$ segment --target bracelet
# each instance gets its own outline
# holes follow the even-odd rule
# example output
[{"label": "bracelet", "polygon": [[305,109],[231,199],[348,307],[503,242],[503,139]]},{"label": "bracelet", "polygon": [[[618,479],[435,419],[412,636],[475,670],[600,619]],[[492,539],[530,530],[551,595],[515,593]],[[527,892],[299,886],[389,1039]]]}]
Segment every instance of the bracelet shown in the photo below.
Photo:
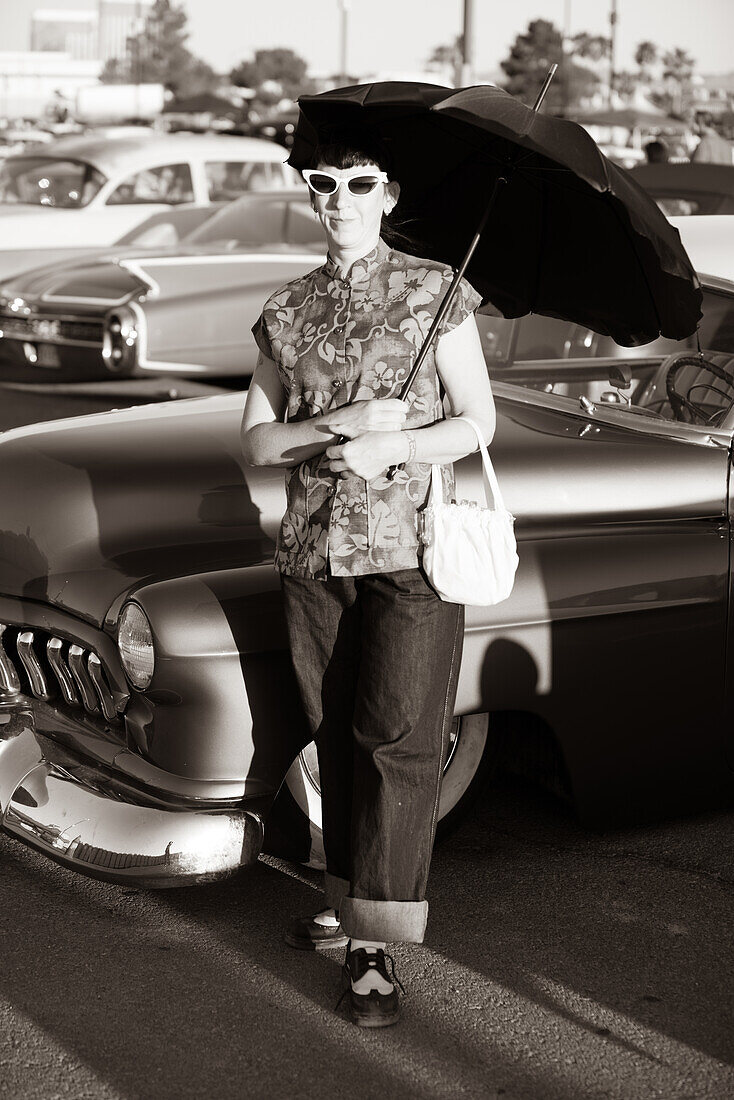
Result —
[{"label": "bracelet", "polygon": [[407,463],[412,462],[415,456],[416,448],[416,441],[413,432],[409,430],[404,430],[403,435],[407,438],[409,449],[407,457],[404,461]]}]

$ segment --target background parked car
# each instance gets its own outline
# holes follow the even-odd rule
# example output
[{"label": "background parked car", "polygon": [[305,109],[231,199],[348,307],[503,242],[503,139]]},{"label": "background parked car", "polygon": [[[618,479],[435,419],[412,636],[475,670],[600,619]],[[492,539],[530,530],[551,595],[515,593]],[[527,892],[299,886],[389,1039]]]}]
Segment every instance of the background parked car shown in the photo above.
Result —
[{"label": "background parked car", "polygon": [[27,270],[26,254],[29,249],[110,244],[151,215],[173,205],[188,203],[204,204],[231,200],[249,191],[294,185],[299,179],[285,162],[287,151],[272,142],[260,139],[217,135],[163,134],[150,131],[121,137],[71,136],[56,140],[46,147],[7,158],[0,168],[0,277],[12,273],[19,258]]},{"label": "background parked car", "polygon": [[276,142],[288,148],[292,147],[295,130],[298,119],[298,111],[294,110],[272,114],[249,125],[249,131],[252,136],[266,138]]},{"label": "background parked car", "polygon": [[268,295],[280,285],[316,266],[324,252],[323,234],[308,203],[304,189],[246,195],[218,211],[172,249],[159,252],[146,248],[115,249],[114,254],[62,263],[30,272],[0,285],[0,380],[49,382],[159,374],[247,380],[254,368],[258,352],[250,331]]},{"label": "background parked car", "polygon": [[631,173],[638,183],[651,194],[665,214],[669,216],[734,214],[734,165],[699,163],[664,163],[640,164]]},{"label": "background parked car", "polygon": [[[317,265],[324,249],[321,230],[302,191],[248,195],[210,216],[176,248],[159,251],[139,248],[90,261],[63,263],[0,283],[0,380],[39,385],[158,376],[174,381],[183,377],[238,387],[246,385],[258,355],[249,330],[271,289]],[[624,348],[580,325],[538,315],[506,320],[488,303],[478,311],[477,319],[484,353],[491,372],[498,378],[517,374],[541,387],[563,362],[570,378],[580,377],[579,371],[598,371],[617,360],[659,362],[682,345],[662,338],[640,348]],[[724,271],[734,280],[734,221],[723,218],[680,219],[679,228],[704,284],[704,318],[700,336],[705,343],[730,342],[724,330],[730,323],[729,295],[706,272]],[[68,388],[56,415],[73,415],[76,407]],[[23,413],[34,418],[33,403],[27,403]],[[599,395],[609,387],[598,381]],[[693,336],[684,346],[695,349]],[[105,401],[103,390],[95,398]]]},{"label": "background parked car", "polygon": [[63,260],[76,260],[109,253],[111,247],[126,246],[152,247],[159,248],[175,245],[181,238],[191,232],[225,205],[222,201],[217,203],[173,205],[168,206],[158,213],[153,214],[124,234],[111,245],[71,245],[64,247],[0,251],[0,268],[13,264],[12,276],[40,267],[58,263]]}]

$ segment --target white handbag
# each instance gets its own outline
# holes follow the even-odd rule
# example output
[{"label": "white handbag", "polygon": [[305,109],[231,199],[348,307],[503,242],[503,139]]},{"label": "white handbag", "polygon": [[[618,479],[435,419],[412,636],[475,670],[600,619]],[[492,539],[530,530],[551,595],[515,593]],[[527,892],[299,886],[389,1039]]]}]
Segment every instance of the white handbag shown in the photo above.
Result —
[{"label": "white handbag", "polygon": [[433,465],[428,503],[422,513],[423,568],[431,584],[441,599],[449,602],[481,606],[493,605],[506,599],[511,594],[518,563],[513,517],[505,507],[497,479],[486,445],[476,424],[469,417],[456,417],[470,423],[478,438],[483,466],[483,478],[487,508],[474,502],[444,503],[440,465]]}]

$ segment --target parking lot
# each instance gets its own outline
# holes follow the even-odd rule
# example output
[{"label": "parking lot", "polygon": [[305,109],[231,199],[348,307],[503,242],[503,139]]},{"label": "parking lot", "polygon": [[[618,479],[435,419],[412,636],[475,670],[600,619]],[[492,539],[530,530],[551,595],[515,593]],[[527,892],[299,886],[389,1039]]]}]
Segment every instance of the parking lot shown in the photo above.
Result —
[{"label": "parking lot", "polygon": [[582,831],[554,800],[503,780],[436,853],[429,891],[431,910],[426,945],[396,947],[396,967],[407,989],[401,1026],[371,1033],[353,1027],[337,1003],[341,952],[297,955],[281,944],[281,929],[291,914],[311,911],[317,901],[315,873],[266,857],[253,870],[226,884],[148,893],[83,879],[55,866],[5,836],[0,837],[2,957],[0,969],[0,1095],[35,1100],[63,1097],[105,1099],[157,1097],[504,1097],[508,1100],[650,1100],[722,1100],[734,1091],[734,1053],[732,971],[734,814],[721,813],[601,836]]}]

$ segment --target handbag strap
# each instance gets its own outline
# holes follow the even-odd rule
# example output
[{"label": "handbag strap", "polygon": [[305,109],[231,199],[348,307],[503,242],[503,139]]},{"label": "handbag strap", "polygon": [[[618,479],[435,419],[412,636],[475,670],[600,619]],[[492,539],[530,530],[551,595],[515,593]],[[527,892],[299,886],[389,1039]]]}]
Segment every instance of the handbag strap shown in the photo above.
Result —
[{"label": "handbag strap", "polygon": [[[483,466],[483,480],[485,492],[485,501],[488,506],[500,511],[506,510],[496,474],[489,455],[488,449],[478,426],[474,420],[466,416],[457,416],[450,419],[465,420],[473,429],[477,438]],[[431,489],[434,500],[443,501],[443,484],[440,465],[433,462],[431,470]]]},{"label": "handbag strap", "polygon": [[495,510],[505,510],[505,506],[495,471],[489,455],[488,449],[478,426],[474,420],[464,415],[455,417],[451,419],[464,420],[473,428],[477,438],[483,466],[485,497],[488,508],[494,506]]}]

